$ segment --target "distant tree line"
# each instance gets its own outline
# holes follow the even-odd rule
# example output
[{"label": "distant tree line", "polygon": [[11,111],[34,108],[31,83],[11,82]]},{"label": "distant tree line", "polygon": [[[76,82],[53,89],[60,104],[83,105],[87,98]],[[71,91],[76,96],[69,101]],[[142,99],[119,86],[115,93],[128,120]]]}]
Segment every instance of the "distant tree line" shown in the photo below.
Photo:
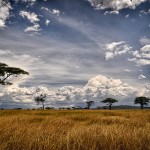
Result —
[{"label": "distant tree line", "polygon": [[[150,100],[149,98],[145,97],[141,96],[143,97],[136,97],[134,101],[134,104],[140,104],[142,110],[144,107],[144,105],[148,105],[148,104]],[[41,95],[35,97],[34,100],[37,104],[41,104],[40,103],[42,104],[42,109],[46,108],[45,107],[44,104],[45,106],[44,102],[45,104],[46,98],[47,96],[45,94],[41,94]],[[113,104],[118,102],[119,101],[113,98],[106,98],[106,99],[101,101],[101,102],[106,104],[111,111],[112,107]],[[91,107],[94,103],[94,101],[87,101],[86,103],[87,107],[84,108],[86,109],[90,109]],[[64,109],[66,108],[61,108]],[[75,107],[74,108],[75,110]]]},{"label": "distant tree line", "polygon": [[[149,98],[142,96],[140,97],[136,97],[133,102],[135,103],[133,104],[140,104],[141,109],[143,109],[146,104],[147,106],[150,100],[150,98]],[[117,102],[119,101],[113,98],[105,98],[107,99],[100,101],[103,103],[104,103],[108,106],[110,110],[112,109],[112,105]],[[85,102],[87,103],[87,109],[89,109],[94,103],[94,101],[89,101]]]}]

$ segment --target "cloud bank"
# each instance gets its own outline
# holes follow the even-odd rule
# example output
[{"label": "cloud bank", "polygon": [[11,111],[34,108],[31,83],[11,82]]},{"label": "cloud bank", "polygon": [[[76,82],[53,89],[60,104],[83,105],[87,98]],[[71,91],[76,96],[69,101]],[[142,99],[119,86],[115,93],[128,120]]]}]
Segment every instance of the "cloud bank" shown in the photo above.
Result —
[{"label": "cloud bank", "polygon": [[97,9],[106,9],[121,10],[127,8],[129,8],[134,9],[142,3],[146,2],[147,1],[149,0],[88,0],[91,4],[91,5]]},{"label": "cloud bank", "polygon": [[98,76],[91,78],[86,85],[82,88],[78,88],[71,86],[65,86],[61,88],[57,89],[51,89],[44,86],[26,88],[26,87],[15,87],[8,88],[6,87],[5,89],[1,90],[1,108],[8,100],[14,102],[19,102],[23,104],[25,103],[33,106],[34,104],[34,97],[41,94],[46,94],[47,96],[47,104],[53,105],[53,106],[57,107],[65,104],[67,106],[74,106],[82,103],[83,106],[87,100],[95,100],[93,101],[98,102],[103,99],[107,97],[112,97],[116,98],[121,97],[124,99],[130,95],[135,95],[135,94],[137,90],[128,84],[123,82],[119,79],[107,78],[108,77],[102,75],[98,75]]}]

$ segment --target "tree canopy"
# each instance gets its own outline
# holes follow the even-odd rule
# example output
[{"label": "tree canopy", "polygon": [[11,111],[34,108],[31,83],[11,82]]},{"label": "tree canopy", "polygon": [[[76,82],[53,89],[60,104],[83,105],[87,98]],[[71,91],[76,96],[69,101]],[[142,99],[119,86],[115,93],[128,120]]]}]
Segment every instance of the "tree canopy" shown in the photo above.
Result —
[{"label": "tree canopy", "polygon": [[113,98],[107,98],[104,100],[100,102],[107,103],[105,104],[109,106],[109,109],[111,109],[112,104],[117,102],[119,101]]},{"label": "tree canopy", "polygon": [[141,109],[143,109],[144,105],[148,105],[148,103],[150,100],[149,98],[142,96],[140,97],[136,97],[134,101],[134,104],[140,104],[141,105]]},{"label": "tree canopy", "polygon": [[94,101],[88,101],[86,103],[87,105],[87,109],[91,109],[90,108],[94,103]]},{"label": "tree canopy", "polygon": [[9,67],[7,64],[3,63],[0,62],[0,84],[2,85],[6,85],[13,84],[9,81],[7,80],[11,77],[17,77],[19,75],[29,75],[29,73],[20,68],[13,67]]}]

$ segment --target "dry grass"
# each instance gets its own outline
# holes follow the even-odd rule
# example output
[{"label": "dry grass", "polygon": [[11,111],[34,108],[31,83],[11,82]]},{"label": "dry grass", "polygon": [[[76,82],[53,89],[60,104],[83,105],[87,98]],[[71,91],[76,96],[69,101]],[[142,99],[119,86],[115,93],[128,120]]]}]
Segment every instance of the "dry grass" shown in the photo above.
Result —
[{"label": "dry grass", "polygon": [[43,110],[45,111],[39,110],[0,110],[0,150],[150,150],[150,110],[110,110],[112,111],[106,110]]}]

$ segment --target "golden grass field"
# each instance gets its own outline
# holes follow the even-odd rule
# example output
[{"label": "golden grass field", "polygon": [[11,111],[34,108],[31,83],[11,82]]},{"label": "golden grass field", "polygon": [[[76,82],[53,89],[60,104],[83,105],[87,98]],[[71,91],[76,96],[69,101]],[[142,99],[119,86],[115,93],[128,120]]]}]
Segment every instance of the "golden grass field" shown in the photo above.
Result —
[{"label": "golden grass field", "polygon": [[150,150],[150,110],[91,110],[0,110],[0,150]]}]

